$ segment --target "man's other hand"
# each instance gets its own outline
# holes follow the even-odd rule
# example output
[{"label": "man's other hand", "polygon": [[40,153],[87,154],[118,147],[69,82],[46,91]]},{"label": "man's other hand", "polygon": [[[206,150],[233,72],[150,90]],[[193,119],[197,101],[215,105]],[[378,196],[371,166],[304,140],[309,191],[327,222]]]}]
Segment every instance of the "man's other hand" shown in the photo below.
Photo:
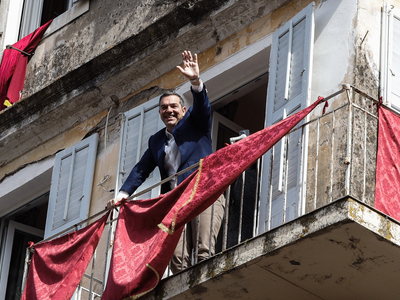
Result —
[{"label": "man's other hand", "polygon": [[116,208],[117,205],[116,204],[124,199],[128,198],[129,197],[128,193],[124,192],[125,191],[120,191],[116,197],[112,199],[107,202],[106,209],[111,210],[115,208]]}]

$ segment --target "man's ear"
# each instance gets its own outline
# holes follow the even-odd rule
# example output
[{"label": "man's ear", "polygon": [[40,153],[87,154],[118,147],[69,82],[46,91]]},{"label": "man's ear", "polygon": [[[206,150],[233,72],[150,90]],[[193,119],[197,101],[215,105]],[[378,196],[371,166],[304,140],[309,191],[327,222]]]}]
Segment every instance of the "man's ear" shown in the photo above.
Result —
[{"label": "man's ear", "polygon": [[187,109],[186,106],[184,106],[182,107],[183,113],[184,116],[185,114]]}]

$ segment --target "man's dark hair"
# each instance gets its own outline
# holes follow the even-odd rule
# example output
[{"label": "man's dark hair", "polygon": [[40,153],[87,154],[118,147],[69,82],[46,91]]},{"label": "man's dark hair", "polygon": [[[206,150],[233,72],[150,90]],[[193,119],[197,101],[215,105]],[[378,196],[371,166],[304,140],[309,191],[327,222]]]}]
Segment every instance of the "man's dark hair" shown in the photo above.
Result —
[{"label": "man's dark hair", "polygon": [[159,106],[161,102],[161,101],[164,97],[171,96],[173,95],[179,97],[181,106],[183,109],[184,105],[184,100],[181,95],[175,92],[171,91],[168,91],[164,93],[160,96],[159,101]]}]

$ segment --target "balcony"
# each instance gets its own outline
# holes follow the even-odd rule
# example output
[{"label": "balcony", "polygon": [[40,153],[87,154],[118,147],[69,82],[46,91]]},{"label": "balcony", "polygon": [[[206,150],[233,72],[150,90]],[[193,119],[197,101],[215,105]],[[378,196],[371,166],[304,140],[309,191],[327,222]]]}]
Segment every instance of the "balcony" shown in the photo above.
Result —
[{"label": "balcony", "polygon": [[[281,144],[279,149],[271,149],[270,155],[262,159],[270,159],[269,168],[262,170],[260,161],[242,175],[226,193],[228,201],[215,256],[194,265],[174,275],[167,271],[159,285],[142,299],[293,299],[359,299],[398,298],[399,294],[396,288],[396,279],[400,270],[397,266],[400,259],[400,223],[373,208],[374,202],[377,131],[376,100],[354,87],[346,86],[341,90],[325,98],[330,104],[329,109],[324,115],[320,106],[316,108],[310,118],[291,131]],[[107,262],[111,255],[114,218],[107,226],[94,257],[77,291],[77,299],[100,299],[107,275]],[[289,190],[289,156],[284,154],[284,160],[277,160],[273,152],[285,147],[285,153],[289,153],[293,144],[300,146],[299,165],[302,172],[299,181],[301,188],[295,195],[295,202]],[[278,170],[277,161],[284,171],[279,198],[274,196],[274,168]],[[293,136],[301,136],[301,141],[292,144]],[[281,206],[276,214],[276,202]],[[193,262],[198,261],[194,251]]]}]

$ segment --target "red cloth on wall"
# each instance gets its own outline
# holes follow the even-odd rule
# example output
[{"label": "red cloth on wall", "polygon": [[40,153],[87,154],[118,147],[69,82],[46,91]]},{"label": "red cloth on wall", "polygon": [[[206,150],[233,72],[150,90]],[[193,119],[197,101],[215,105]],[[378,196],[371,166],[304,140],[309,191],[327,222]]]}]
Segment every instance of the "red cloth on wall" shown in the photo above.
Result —
[{"label": "red cloth on wall", "polygon": [[[12,104],[16,102],[20,99],[20,92],[23,88],[25,79],[26,69],[28,61],[28,57],[15,49],[4,49],[3,56],[0,67],[0,110],[2,110],[6,107],[4,103],[7,99]],[[14,47],[28,53],[32,53],[40,41],[44,33],[52,21],[50,21],[33,32],[12,45]]]},{"label": "red cloth on wall", "polygon": [[23,295],[21,300],[49,299],[68,300],[72,297],[91,259],[96,248],[104,228],[105,224],[110,212],[107,212],[101,219],[82,229],[52,240],[34,245],[35,252],[33,254]]},{"label": "red cloth on wall", "polygon": [[319,98],[314,104],[292,116],[276,124],[258,132],[234,144],[219,150],[203,159],[200,164],[199,169],[181,183],[178,187],[168,194],[154,199],[128,202],[122,202],[117,227],[110,269],[106,288],[102,296],[102,300],[121,299],[129,297],[136,298],[152,290],[159,282],[171,258],[185,224],[201,213],[215,201],[237,177],[266,152],[304,118],[323,98]]},{"label": "red cloth on wall", "polygon": [[395,219],[400,220],[400,117],[379,104],[378,109],[379,120],[378,143],[378,147],[376,173],[375,206],[379,210],[392,217]]}]

